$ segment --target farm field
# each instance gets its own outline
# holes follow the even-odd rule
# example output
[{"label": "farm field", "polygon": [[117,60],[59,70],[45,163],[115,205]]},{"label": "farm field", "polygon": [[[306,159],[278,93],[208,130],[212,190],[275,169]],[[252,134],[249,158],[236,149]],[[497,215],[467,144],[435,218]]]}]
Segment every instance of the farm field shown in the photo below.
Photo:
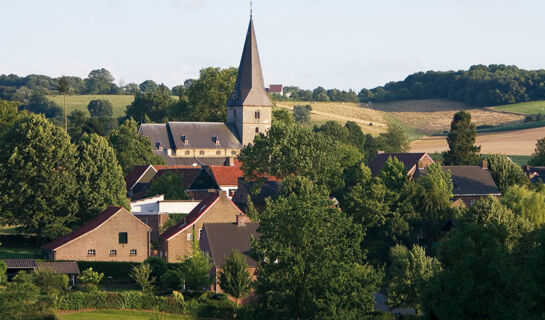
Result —
[{"label": "farm field", "polygon": [[128,310],[117,310],[113,311],[90,311],[84,312],[64,313],[62,312],[57,315],[60,320],[98,320],[105,319],[128,320],[155,320],[153,319],[162,320],[187,320],[206,319],[204,318],[200,318],[184,315],[178,315],[155,312],[132,311]]},{"label": "farm field", "polygon": [[375,109],[385,112],[390,116],[421,134],[427,135],[440,134],[450,129],[450,124],[455,113],[461,110],[469,112],[472,116],[472,120],[477,126],[484,125],[491,125],[495,126],[502,125],[510,125],[522,122],[525,119],[523,115],[504,113],[482,108],[475,108],[459,102],[437,99],[428,99],[424,100],[414,100],[396,101],[385,103],[368,104]]},{"label": "farm field", "polygon": [[513,104],[491,107],[491,109],[502,111],[513,112],[525,114],[532,114],[545,113],[545,101],[528,101],[530,102],[525,102]]},{"label": "farm field", "polygon": [[[108,100],[112,103],[113,107],[113,117],[116,118],[126,115],[125,114],[126,107],[134,101],[134,95],[66,95],[66,101],[67,115],[70,115],[71,111],[78,110],[85,112],[88,116],[87,104],[88,105],[90,101],[99,99]],[[58,104],[62,109],[63,105],[63,95],[49,95],[48,98]]]},{"label": "farm field", "polygon": [[[511,155],[529,155],[533,154],[537,140],[545,137],[545,127],[540,127],[531,129],[509,131],[486,133],[481,133],[477,135],[476,144],[481,146],[481,152],[486,154],[491,153],[499,153]],[[426,137],[411,142],[411,152],[426,152],[430,153],[448,150],[448,147],[445,136],[435,136],[433,137]]]}]

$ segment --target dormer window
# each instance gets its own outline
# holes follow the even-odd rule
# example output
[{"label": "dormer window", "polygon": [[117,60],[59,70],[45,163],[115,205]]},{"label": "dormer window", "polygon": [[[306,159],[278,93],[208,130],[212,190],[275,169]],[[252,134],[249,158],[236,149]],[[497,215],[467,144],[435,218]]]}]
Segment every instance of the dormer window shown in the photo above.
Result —
[{"label": "dormer window", "polygon": [[460,188],[460,184],[458,183],[454,183],[453,186],[454,189],[459,190]]},{"label": "dormer window", "polygon": [[217,146],[219,143],[219,138],[217,136],[213,136],[212,139],[212,140]]},{"label": "dormer window", "polygon": [[156,148],[159,149],[161,148],[161,141],[156,141]]},{"label": "dormer window", "polygon": [[184,144],[188,144],[188,138],[184,135],[181,136],[181,140]]}]

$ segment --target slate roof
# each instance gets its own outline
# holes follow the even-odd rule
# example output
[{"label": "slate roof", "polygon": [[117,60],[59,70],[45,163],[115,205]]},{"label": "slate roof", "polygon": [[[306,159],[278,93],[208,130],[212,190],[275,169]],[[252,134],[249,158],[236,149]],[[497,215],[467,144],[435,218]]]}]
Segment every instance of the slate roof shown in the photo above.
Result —
[{"label": "slate roof", "polygon": [[[226,124],[219,122],[169,122],[167,125],[176,149],[196,148],[211,149],[217,148],[220,149],[224,148],[239,149],[241,148],[241,143]],[[182,142],[182,136],[185,136],[187,143]],[[218,142],[215,142],[214,137],[216,137]]]},{"label": "slate roof", "polygon": [[53,262],[37,262],[37,268],[48,268],[53,270],[58,273],[65,274],[80,274],[80,270],[78,266],[77,262],[60,262],[57,261]]},{"label": "slate roof", "polygon": [[216,267],[220,267],[224,265],[226,260],[234,249],[237,250],[243,254],[249,267],[257,267],[256,261],[249,256],[251,244],[251,237],[259,238],[260,234],[256,231],[260,224],[256,223],[247,223],[244,225],[239,226],[235,223],[205,223],[203,229],[206,234],[206,238],[210,249],[210,257]]},{"label": "slate roof", "polygon": [[211,193],[203,200],[181,221],[177,224],[169,228],[159,235],[159,239],[166,240],[181,232],[191,225],[215,203],[219,198],[219,193]]},{"label": "slate roof", "polygon": [[233,92],[230,96],[227,105],[228,107],[233,106],[273,106],[265,89],[262,70],[259,55],[254,27],[253,23],[253,19],[250,19],[242,55],[235,86]]},{"label": "slate roof", "polygon": [[416,165],[417,167],[419,160],[427,153],[380,153],[369,163],[369,167],[373,176],[377,176],[384,166],[386,161],[390,157],[395,157],[404,164],[407,171],[408,171]]},{"label": "slate roof", "polygon": [[219,187],[226,186],[238,186],[238,178],[243,177],[243,173],[240,166],[210,166],[210,170],[212,175]]},{"label": "slate roof", "polygon": [[125,179],[126,187],[127,191],[131,190],[145,172],[149,167],[149,165],[135,165],[131,170],[125,177]]},{"label": "slate roof", "polygon": [[110,218],[121,210],[126,210],[122,207],[110,206],[104,211],[87,222],[78,228],[67,234],[62,236],[57,239],[50,242],[42,246],[42,248],[50,250],[54,250],[63,245],[69,242],[78,238],[100,226]]},{"label": "slate roof", "polygon": [[251,199],[254,204],[264,204],[266,198],[270,198],[275,199],[278,195],[281,185],[281,180],[276,180],[270,179],[263,182],[261,188],[257,194],[251,194],[253,188],[255,183],[253,182],[245,182],[240,178],[237,190],[233,196],[232,201],[238,204],[247,204],[247,198],[249,194]]},{"label": "slate roof", "polygon": [[5,263],[8,269],[34,269],[36,268],[36,264],[34,259],[2,259]]},{"label": "slate roof", "polygon": [[[167,124],[141,124],[139,130],[139,134],[150,138],[153,151],[157,150],[156,142],[161,142],[162,147],[166,149],[173,149],[173,144],[170,136],[167,130]],[[162,153],[162,151],[158,151]]]},{"label": "slate roof", "polygon": [[479,166],[444,166],[441,168],[445,171],[450,171],[452,178],[453,186],[453,195],[456,196],[483,195],[499,195],[501,194],[491,175],[490,171]]}]

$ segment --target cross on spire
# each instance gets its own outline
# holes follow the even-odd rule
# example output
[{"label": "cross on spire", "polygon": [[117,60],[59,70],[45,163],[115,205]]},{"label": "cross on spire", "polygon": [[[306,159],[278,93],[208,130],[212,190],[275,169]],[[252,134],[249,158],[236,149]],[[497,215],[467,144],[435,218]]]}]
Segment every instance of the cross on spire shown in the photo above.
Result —
[{"label": "cross on spire", "polygon": [[252,19],[253,15],[253,0],[250,0],[250,16]]}]

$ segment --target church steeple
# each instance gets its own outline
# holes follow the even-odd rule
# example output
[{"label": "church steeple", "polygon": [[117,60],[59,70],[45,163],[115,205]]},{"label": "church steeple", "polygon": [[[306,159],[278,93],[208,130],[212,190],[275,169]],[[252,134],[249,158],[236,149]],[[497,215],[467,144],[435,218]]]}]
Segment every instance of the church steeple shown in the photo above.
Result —
[{"label": "church steeple", "polygon": [[227,107],[250,106],[273,106],[265,89],[255,32],[252,17],[250,20],[237,77],[235,87],[227,103]]}]

